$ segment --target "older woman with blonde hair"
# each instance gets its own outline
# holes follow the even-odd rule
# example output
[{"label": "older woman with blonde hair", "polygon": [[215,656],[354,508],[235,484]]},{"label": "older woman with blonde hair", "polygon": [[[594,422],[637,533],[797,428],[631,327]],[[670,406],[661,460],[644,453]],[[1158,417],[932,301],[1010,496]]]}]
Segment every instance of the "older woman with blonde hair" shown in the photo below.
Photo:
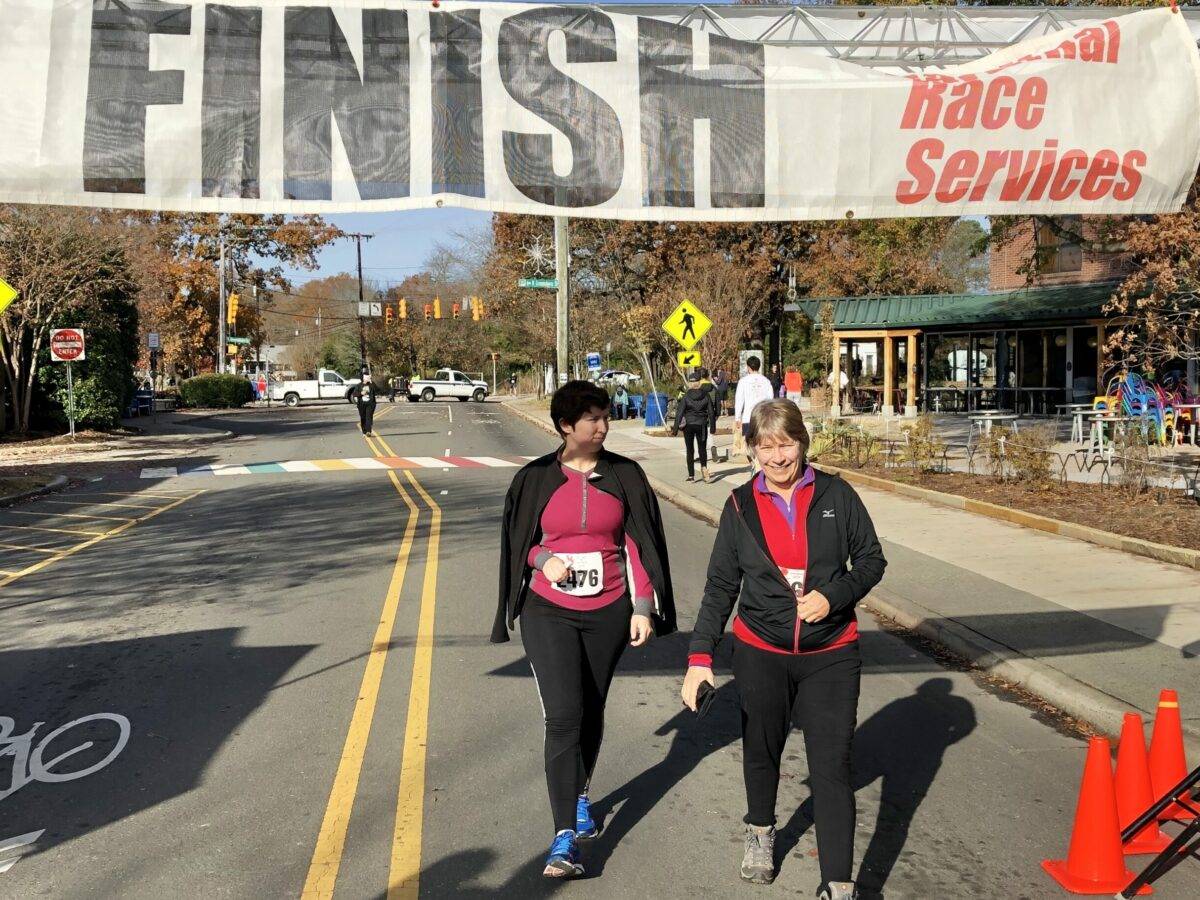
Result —
[{"label": "older woman with blonde hair", "polygon": [[791,401],[777,398],[754,407],[746,438],[760,468],[758,474],[730,494],[723,511],[708,568],[706,587],[689,648],[689,663],[682,690],[683,702],[695,710],[701,685],[715,686],[711,658],[736,603],[732,669],[741,699],[744,780],[748,807],[742,879],[767,884],[774,880],[775,811],[782,753],[794,717],[803,730],[812,793],[821,878],[818,895],[829,900],[855,897],[852,869],[855,805],[850,773],[851,743],[856,724],[861,669],[855,606],[881,580],[886,563],[871,520],[857,493],[842,479],[817,471],[805,461],[810,439],[800,411]]}]

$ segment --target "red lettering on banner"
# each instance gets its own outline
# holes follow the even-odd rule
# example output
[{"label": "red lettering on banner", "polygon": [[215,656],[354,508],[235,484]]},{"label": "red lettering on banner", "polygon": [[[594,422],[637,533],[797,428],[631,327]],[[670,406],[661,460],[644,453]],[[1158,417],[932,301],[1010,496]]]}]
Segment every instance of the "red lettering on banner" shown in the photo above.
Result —
[{"label": "red lettering on banner", "polygon": [[1146,164],[1146,154],[1139,150],[1133,150],[1126,153],[1122,160],[1121,173],[1126,182],[1116,185],[1113,192],[1114,199],[1121,201],[1131,199],[1137,192],[1141,184],[1141,174],[1137,169]]},{"label": "red lettering on banner", "polygon": [[924,161],[927,156],[935,160],[940,159],[944,152],[945,147],[944,142],[936,138],[927,138],[918,141],[911,147],[907,156],[906,167],[908,173],[914,176],[913,180],[900,182],[897,188],[896,195],[897,202],[905,204],[917,203],[927,198],[933,188],[935,177],[934,170]]},{"label": "red lettering on banner", "polygon": [[969,191],[979,163],[978,153],[968,150],[960,150],[951,154],[947,161],[938,185],[935,197],[939,202],[950,203],[960,201]]},{"label": "red lettering on banner", "polygon": [[1087,170],[1089,163],[1088,156],[1083,150],[1073,149],[1063,153],[1049,191],[1049,199],[1056,201],[1066,200],[1078,190],[1083,180],[1082,177],[1071,179],[1072,171],[1077,168]]},{"label": "red lettering on banner", "polygon": [[1120,29],[1117,21],[1109,19],[1102,22],[1097,26],[1089,26],[1080,30],[1057,46],[1040,54],[1030,54],[1003,64],[993,69],[989,70],[987,74],[994,74],[1013,66],[1042,59],[1051,60],[1066,60],[1114,64],[1119,61],[1120,43]]},{"label": "red lettering on banner", "polygon": [[[900,129],[932,129],[940,126],[946,129],[970,129],[979,125],[990,130],[1002,128],[1011,121],[1025,131],[1037,127],[1043,119],[1048,95],[1048,85],[1044,78],[1034,76],[1019,82],[1011,76],[1001,76],[985,83],[972,74],[959,79],[948,76],[910,76],[911,84],[909,96],[901,121]],[[942,107],[948,86],[951,100]]]},{"label": "red lettering on banner", "polygon": [[1105,61],[1110,64],[1114,64],[1118,62],[1118,58],[1120,46],[1120,30],[1115,20],[1107,20],[1101,23],[1106,32],[1108,39],[1108,53]]},{"label": "red lettering on banner", "polygon": [[1141,168],[1146,165],[1146,153],[1140,150],[1127,151],[1122,159],[1115,150],[1103,149],[1092,155],[1078,147],[1059,154],[1057,139],[1048,139],[1041,148],[1030,150],[988,150],[981,153],[964,148],[948,153],[942,139],[930,137],[915,142],[907,154],[906,171],[911,178],[899,181],[896,192],[897,202],[908,205],[921,202],[933,195],[939,203],[981,202],[987,198],[994,184],[1001,178],[998,199],[1005,202],[1037,201],[1043,199],[1059,202],[1075,198],[1090,202],[1110,197],[1119,201],[1129,200],[1136,194],[1142,182]]},{"label": "red lettering on banner", "polygon": [[1090,201],[1100,199],[1109,193],[1113,188],[1116,175],[1119,169],[1120,159],[1114,151],[1106,149],[1097,152],[1080,188],[1080,195],[1081,199]]}]

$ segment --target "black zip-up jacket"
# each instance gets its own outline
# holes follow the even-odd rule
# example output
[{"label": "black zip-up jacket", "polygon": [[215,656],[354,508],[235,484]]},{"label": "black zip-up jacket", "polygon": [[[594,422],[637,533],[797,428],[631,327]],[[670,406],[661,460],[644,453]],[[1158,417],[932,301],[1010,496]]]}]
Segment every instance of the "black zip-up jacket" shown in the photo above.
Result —
[{"label": "black zip-up jacket", "polygon": [[[567,480],[560,467],[561,449],[532,461],[517,472],[506,496],[501,537],[498,606],[491,635],[491,643],[506,642],[520,612],[530,571],[527,561],[529,549],[541,540],[541,516],[552,495]],[[640,466],[634,460],[602,449],[595,470],[600,477],[589,484],[614,496],[622,502],[624,510],[624,529],[637,545],[640,558],[655,591],[655,610],[652,617],[656,635],[662,636],[677,630],[666,541],[658,501]]]},{"label": "black zip-up jacket", "polygon": [[368,407],[375,408],[377,401],[376,392],[376,388],[374,384],[364,384],[359,386],[357,393],[356,402],[359,407]]},{"label": "black zip-up jacket", "polygon": [[707,427],[711,424],[713,407],[710,395],[711,384],[708,391],[701,387],[690,388],[678,402],[674,426],[677,431],[683,424],[694,427]]},{"label": "black zip-up jacket", "polygon": [[814,469],[815,482],[806,521],[808,552],[805,591],[819,590],[830,602],[828,617],[810,625],[797,617],[797,599],[770,554],[754,496],[753,479],[732,492],[723,510],[709,564],[706,585],[688,653],[711,654],[721,638],[736,601],[740,618],[753,633],[772,645],[791,652],[819,649],[836,639],[851,622],[856,604],[882,579],[886,563],[869,514],[854,489],[842,479]]}]

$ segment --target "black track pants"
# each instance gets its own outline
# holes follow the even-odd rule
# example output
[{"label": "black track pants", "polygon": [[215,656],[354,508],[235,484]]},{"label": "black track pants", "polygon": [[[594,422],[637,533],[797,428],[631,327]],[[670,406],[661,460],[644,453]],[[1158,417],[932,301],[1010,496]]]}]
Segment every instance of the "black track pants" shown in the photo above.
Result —
[{"label": "black track pants", "polygon": [[827,652],[804,655],[775,654],[735,640],[732,669],[742,703],[743,765],[748,807],[747,823],[761,826],[774,825],[781,758],[793,717],[803,730],[810,780],[822,881],[851,881],[856,804],[851,781],[851,745],[856,722],[861,670],[858,642]]},{"label": "black track pants", "polygon": [[708,463],[707,450],[707,427],[701,426],[685,425],[683,431],[685,440],[687,467],[689,477],[695,477],[694,467],[697,447],[701,466],[706,468]]},{"label": "black track pants", "polygon": [[595,766],[603,735],[605,701],[618,661],[628,643],[632,605],[627,595],[598,610],[583,613],[559,607],[529,592],[520,615],[522,644],[532,667],[545,718],[545,768],[555,832],[574,828],[577,796],[585,792]]},{"label": "black track pants", "polygon": [[375,404],[359,404],[360,422],[360,426],[363,434],[370,433],[373,429],[373,417],[375,409]]}]

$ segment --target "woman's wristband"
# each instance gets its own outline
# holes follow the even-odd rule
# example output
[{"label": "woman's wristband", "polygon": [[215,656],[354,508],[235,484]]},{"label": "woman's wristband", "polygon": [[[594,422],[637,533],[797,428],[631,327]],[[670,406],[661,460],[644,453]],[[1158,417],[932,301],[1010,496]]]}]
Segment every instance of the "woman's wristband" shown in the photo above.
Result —
[{"label": "woman's wristband", "polygon": [[688,662],[689,667],[695,667],[712,668],[712,654],[698,653],[689,654]]},{"label": "woman's wristband", "polygon": [[654,611],[654,601],[650,598],[638,598],[633,601],[633,615],[651,617]]},{"label": "woman's wristband", "polygon": [[541,572],[545,565],[554,555],[551,551],[543,547],[535,556],[533,562],[534,568]]}]

